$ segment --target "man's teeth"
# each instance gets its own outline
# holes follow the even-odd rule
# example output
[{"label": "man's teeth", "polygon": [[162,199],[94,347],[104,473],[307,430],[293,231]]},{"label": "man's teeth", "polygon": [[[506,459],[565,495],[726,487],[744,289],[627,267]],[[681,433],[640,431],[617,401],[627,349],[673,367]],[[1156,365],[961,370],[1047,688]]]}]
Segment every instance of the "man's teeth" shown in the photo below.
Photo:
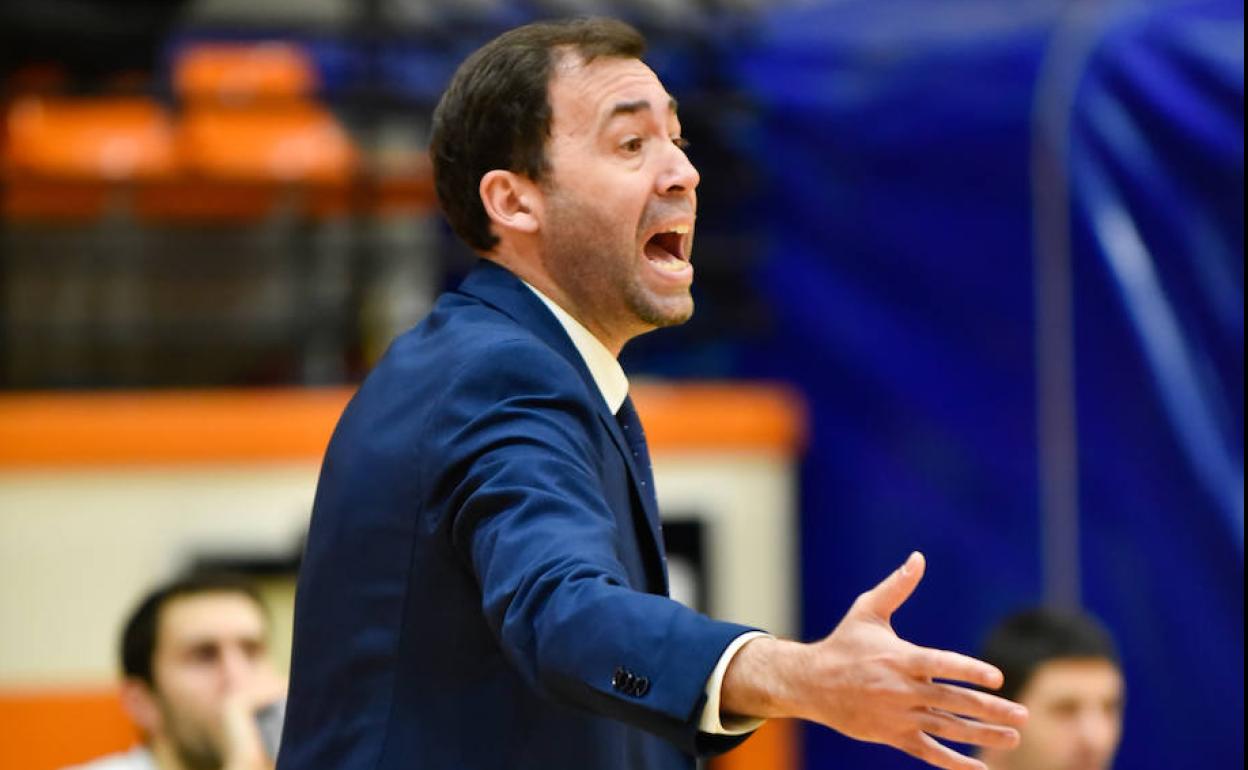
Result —
[{"label": "man's teeth", "polygon": [[651,260],[651,263],[662,269],[672,272],[677,272],[682,271],[685,267],[685,262],[675,257],[659,260]]},{"label": "man's teeth", "polygon": [[681,235],[688,234],[690,231],[690,225],[678,225],[671,228],[666,231],[667,232],[673,233]]}]

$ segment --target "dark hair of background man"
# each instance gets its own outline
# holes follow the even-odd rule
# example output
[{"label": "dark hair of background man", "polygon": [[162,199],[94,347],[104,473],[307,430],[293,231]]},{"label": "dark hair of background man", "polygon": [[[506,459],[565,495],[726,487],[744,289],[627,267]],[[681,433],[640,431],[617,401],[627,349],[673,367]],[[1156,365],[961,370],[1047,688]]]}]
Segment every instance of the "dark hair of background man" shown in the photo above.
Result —
[{"label": "dark hair of background man", "polygon": [[1043,608],[1019,612],[1004,619],[990,632],[979,657],[1003,670],[1005,684],[997,694],[1015,701],[1040,666],[1053,660],[1066,659],[1104,659],[1119,667],[1119,655],[1111,636],[1099,622],[1084,613]]}]

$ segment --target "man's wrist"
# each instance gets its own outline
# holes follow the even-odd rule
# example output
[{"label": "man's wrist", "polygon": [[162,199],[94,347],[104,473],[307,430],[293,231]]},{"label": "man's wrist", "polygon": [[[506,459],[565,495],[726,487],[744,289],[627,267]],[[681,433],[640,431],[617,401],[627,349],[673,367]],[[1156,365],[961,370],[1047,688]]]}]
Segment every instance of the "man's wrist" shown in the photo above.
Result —
[{"label": "man's wrist", "polygon": [[706,700],[699,722],[699,731],[715,735],[741,735],[751,732],[761,726],[763,719],[730,715],[721,708],[721,692],[726,671],[740,649],[754,639],[769,636],[763,631],[748,631],[733,639],[721,654],[720,658],[707,680],[705,690]]},{"label": "man's wrist", "polygon": [[771,718],[797,716],[797,709],[793,694],[799,690],[794,684],[802,669],[806,658],[807,646],[797,642],[769,637],[759,637],[746,643],[733,658],[725,674],[721,690],[721,709],[723,713],[746,717]]}]

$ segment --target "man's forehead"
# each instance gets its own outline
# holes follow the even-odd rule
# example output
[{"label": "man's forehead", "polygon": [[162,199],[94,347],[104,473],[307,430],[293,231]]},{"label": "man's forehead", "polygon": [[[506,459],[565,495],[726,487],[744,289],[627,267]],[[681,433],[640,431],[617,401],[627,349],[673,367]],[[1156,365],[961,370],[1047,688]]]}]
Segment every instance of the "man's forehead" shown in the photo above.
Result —
[{"label": "man's forehead", "polygon": [[1080,693],[1090,690],[1119,690],[1122,686],[1122,676],[1117,666],[1109,660],[1097,658],[1052,659],[1038,666],[1026,688],[1026,695],[1051,697],[1072,693]]},{"label": "man's forehead", "polygon": [[614,57],[599,57],[587,63],[574,54],[561,56],[555,68],[550,87],[551,101],[555,122],[570,124],[564,127],[593,127],[618,113],[633,113],[644,110],[653,110],[659,113],[675,112],[676,103],[650,68],[638,59]]},{"label": "man's forehead", "polygon": [[177,643],[214,638],[231,638],[240,634],[254,635],[263,633],[266,625],[263,612],[250,597],[235,593],[205,593],[176,597],[167,602],[160,612],[158,640],[173,643]]}]

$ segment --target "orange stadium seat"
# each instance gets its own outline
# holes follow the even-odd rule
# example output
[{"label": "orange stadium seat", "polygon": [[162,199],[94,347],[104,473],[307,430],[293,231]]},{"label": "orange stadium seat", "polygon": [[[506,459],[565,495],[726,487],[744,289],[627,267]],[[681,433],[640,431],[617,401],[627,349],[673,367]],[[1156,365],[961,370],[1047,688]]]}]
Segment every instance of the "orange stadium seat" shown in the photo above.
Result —
[{"label": "orange stadium seat", "polygon": [[120,181],[168,176],[174,168],[173,136],[169,118],[163,107],[153,100],[139,97],[93,98],[83,99],[29,97],[18,100],[10,107],[6,116],[7,131],[6,166],[9,173],[52,179]]},{"label": "orange stadium seat", "polygon": [[176,61],[173,76],[174,92],[184,101],[215,101],[230,102],[308,97],[316,90],[318,80],[312,61],[305,51],[297,45],[280,42],[256,43],[202,43],[188,47]]},{"label": "orange stadium seat", "polygon": [[186,172],[211,179],[244,182],[306,182],[328,184],[344,184],[355,170],[356,154],[348,135],[331,113],[320,105],[301,101],[261,107],[240,108],[217,106],[189,107],[178,127],[178,151]]},{"label": "orange stadium seat", "polygon": [[23,97],[11,103],[4,117],[6,138],[3,156],[3,210],[6,217],[16,220],[45,217],[80,219],[99,216],[108,200],[110,190],[122,184],[169,178],[176,169],[172,126],[168,114],[158,102],[141,97],[93,98],[63,98]]},{"label": "orange stadium seat", "polygon": [[349,187],[356,171],[358,152],[336,117],[321,105],[303,100],[238,107],[206,103],[188,107],[177,126],[175,144],[181,175],[169,183],[142,187],[135,204],[140,218],[151,220],[213,221],[255,220],[270,215],[279,201],[295,199],[299,211],[319,216],[342,214],[347,210]]}]

